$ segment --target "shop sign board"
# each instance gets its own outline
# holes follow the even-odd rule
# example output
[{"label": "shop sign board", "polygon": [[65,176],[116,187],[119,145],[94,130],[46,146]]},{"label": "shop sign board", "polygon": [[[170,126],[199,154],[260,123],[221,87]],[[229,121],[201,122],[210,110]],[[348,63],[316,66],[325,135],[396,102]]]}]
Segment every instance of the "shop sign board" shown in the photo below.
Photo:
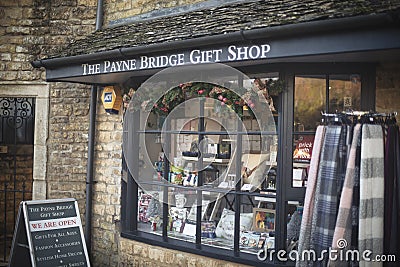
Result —
[{"label": "shop sign board", "polygon": [[179,66],[212,63],[218,63],[251,60],[266,59],[271,49],[270,44],[262,44],[258,45],[254,45],[242,46],[232,45],[220,48],[212,49],[192,49],[188,51],[184,51],[179,53],[172,53],[153,56],[145,55],[140,55],[134,58],[121,60],[106,60],[92,64],[84,63],[81,66],[82,76],[89,75],[113,73],[119,72],[141,70]]},{"label": "shop sign board", "polygon": [[314,136],[312,135],[301,135],[296,145],[293,156],[293,159],[297,161],[305,161],[307,162],[311,160],[314,140]]},{"label": "shop sign board", "polygon": [[90,264],[83,232],[77,201],[74,199],[51,199],[53,200],[30,201],[23,201],[20,205],[14,233],[9,262],[10,267],[17,266],[48,267],[66,267],[77,266],[90,267]]}]

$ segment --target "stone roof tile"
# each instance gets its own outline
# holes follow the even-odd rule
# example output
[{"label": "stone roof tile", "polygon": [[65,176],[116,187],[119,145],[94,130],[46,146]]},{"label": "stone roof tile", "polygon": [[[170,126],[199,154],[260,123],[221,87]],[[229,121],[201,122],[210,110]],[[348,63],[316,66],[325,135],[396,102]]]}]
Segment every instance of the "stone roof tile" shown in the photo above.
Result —
[{"label": "stone roof tile", "polygon": [[65,57],[99,52],[121,48],[143,46],[151,44],[184,40],[206,36],[215,35],[253,29],[313,21],[380,13],[386,12],[400,8],[400,0],[355,0],[351,1],[333,0],[262,0],[236,3],[202,10],[191,11],[187,13],[150,20],[145,20],[127,25],[122,25],[99,30],[80,40],[75,41],[56,53],[51,57]]}]

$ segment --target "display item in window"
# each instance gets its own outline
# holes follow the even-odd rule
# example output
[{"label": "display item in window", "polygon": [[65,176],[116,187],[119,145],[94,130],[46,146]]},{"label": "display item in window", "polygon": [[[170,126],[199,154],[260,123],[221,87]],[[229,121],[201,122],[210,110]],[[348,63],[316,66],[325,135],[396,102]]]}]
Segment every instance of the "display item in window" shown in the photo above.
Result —
[{"label": "display item in window", "polygon": [[150,200],[148,205],[146,214],[146,218],[151,221],[154,218],[161,215],[161,204],[158,199],[159,195],[158,193],[154,193],[152,198]]},{"label": "display item in window", "polygon": [[258,208],[253,208],[253,230],[263,232],[275,231],[275,211],[273,210]]},{"label": "display item in window", "polygon": [[266,178],[267,172],[269,168],[269,164],[267,164],[267,160],[270,154],[244,154],[242,157],[243,166],[242,171],[242,180],[244,185],[250,185],[243,187],[242,186],[243,190],[253,191],[256,189],[260,189],[262,184]]},{"label": "display item in window", "polygon": [[152,199],[152,196],[148,194],[142,194],[139,200],[139,205],[138,210],[139,208],[138,220],[141,222],[148,222],[149,220],[147,214],[148,207],[151,199]]},{"label": "display item in window", "polygon": [[184,208],[186,203],[187,199],[184,194],[176,194],[175,197],[175,203],[176,207],[180,209]]},{"label": "display item in window", "polygon": [[[223,209],[220,220],[216,228],[216,236],[231,240],[233,240],[234,234],[234,222],[235,212],[227,209]],[[253,215],[252,213],[243,213],[241,214],[240,215],[240,231],[250,231],[252,227]]]}]

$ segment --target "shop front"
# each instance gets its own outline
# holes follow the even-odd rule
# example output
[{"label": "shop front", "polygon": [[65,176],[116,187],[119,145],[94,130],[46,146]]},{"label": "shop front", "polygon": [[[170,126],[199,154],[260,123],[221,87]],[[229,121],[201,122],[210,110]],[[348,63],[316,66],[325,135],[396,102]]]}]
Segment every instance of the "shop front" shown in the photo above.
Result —
[{"label": "shop front", "polygon": [[[338,18],[261,27],[230,31],[228,24],[218,30],[218,34],[202,35],[183,31],[180,35],[171,28],[165,27],[166,36],[153,37],[156,33],[150,31],[153,21],[145,25],[123,26],[102,30],[71,46],[57,57],[34,61],[33,66],[46,68],[47,82],[71,82],[95,85],[102,91],[104,86],[121,89],[125,92],[124,104],[117,116],[124,116],[122,148],[124,156],[121,184],[121,238],[145,244],[222,260],[255,266],[265,266],[293,264],[283,260],[292,251],[297,251],[301,221],[317,126],[326,123],[341,124],[335,118],[376,114],[378,71],[381,65],[393,64],[399,68],[400,50],[399,8],[387,7],[382,13],[357,15],[351,14]],[[386,106],[387,116],[394,117],[395,107]],[[203,15],[190,14],[191,18],[206,19]],[[172,23],[179,24],[174,18],[168,18],[166,23]],[[270,251],[283,251],[285,255],[277,255]],[[126,45],[120,45],[121,40],[126,40]],[[332,122],[330,115],[337,115]],[[91,44],[83,48],[84,42]]]}]

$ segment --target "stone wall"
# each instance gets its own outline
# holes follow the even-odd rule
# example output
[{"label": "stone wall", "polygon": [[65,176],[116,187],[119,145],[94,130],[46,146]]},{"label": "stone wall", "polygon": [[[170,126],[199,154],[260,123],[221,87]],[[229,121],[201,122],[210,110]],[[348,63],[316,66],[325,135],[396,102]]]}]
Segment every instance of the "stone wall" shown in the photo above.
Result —
[{"label": "stone wall", "polygon": [[[12,96],[25,96],[17,90],[23,87],[26,93],[44,89],[45,93],[34,94],[37,98],[37,109],[47,112],[37,112],[39,121],[38,126],[45,121],[44,129],[49,129],[48,134],[43,132],[43,129],[35,129],[35,152],[34,173],[40,171],[36,176],[40,177],[45,176],[34,188],[41,198],[56,198],[73,197],[78,199],[82,215],[84,214],[85,186],[87,155],[89,95],[88,86],[63,83],[52,83],[46,87],[44,69],[35,69],[29,64],[32,60],[44,58],[60,49],[66,44],[89,33],[94,30],[97,0],[1,0],[0,6],[0,75],[1,95]],[[50,112],[46,109],[50,103]],[[37,161],[36,159],[47,160],[47,161]]]},{"label": "stone wall", "polygon": [[[1,58],[0,65],[1,69],[0,80],[27,84],[40,82],[44,80],[44,69],[35,69],[30,65],[30,61],[48,56],[76,38],[83,36],[94,30],[97,0],[70,0],[66,1],[56,0],[52,1],[42,0],[3,0],[0,4],[0,32],[2,36],[0,46]],[[88,125],[88,112],[89,108],[88,99],[90,92],[87,86],[63,83],[51,83],[50,91],[49,137],[47,141],[48,155],[48,160],[47,164],[48,170],[47,182],[49,187],[47,193],[47,198],[74,197],[83,201],[85,193],[86,154]]]},{"label": "stone wall", "polygon": [[[0,65],[1,69],[0,80],[27,84],[40,82],[44,80],[44,69],[35,69],[29,64],[32,60],[48,56],[76,38],[83,36],[94,30],[97,0],[71,0],[65,1],[57,0],[53,1],[41,0],[6,0],[0,2],[0,32],[2,36],[0,46],[1,58]],[[80,200],[81,207],[83,207],[87,155],[86,154],[88,125],[88,112],[89,108],[88,99],[90,92],[87,86],[63,83],[51,83],[50,91],[49,137],[47,141],[48,155],[47,169],[48,198],[74,197]]]},{"label": "stone wall", "polygon": [[[118,266],[119,259],[118,246],[118,242],[120,234],[119,224],[120,218],[121,179],[122,165],[122,112],[118,115],[114,114],[110,115],[106,113],[100,101],[97,109],[96,132],[95,163],[94,178],[97,182],[94,186],[93,205],[93,266]],[[99,91],[100,96],[103,91]]]},{"label": "stone wall", "polygon": [[66,0],[68,1],[56,0],[51,1],[43,0],[2,0],[0,3],[0,34],[1,38],[0,43],[0,81],[35,81],[42,80],[44,73],[44,69],[33,69],[29,62],[35,59],[46,57],[49,53],[55,51],[65,44],[94,30],[95,16],[97,0]]},{"label": "stone wall", "polygon": [[132,266],[159,267],[181,266],[190,267],[234,267],[247,266],[225,261],[213,259],[188,253],[177,251],[155,246],[145,245],[141,243],[121,238],[119,245],[120,247],[119,252],[121,259],[120,267],[134,267]]},{"label": "stone wall", "polygon": [[110,21],[118,20],[153,11],[158,10],[165,8],[169,8],[192,4],[200,2],[204,2],[204,0],[175,0],[171,1],[167,0],[118,0],[120,1],[112,0],[105,0],[105,14],[104,19],[105,25],[109,25]]}]

